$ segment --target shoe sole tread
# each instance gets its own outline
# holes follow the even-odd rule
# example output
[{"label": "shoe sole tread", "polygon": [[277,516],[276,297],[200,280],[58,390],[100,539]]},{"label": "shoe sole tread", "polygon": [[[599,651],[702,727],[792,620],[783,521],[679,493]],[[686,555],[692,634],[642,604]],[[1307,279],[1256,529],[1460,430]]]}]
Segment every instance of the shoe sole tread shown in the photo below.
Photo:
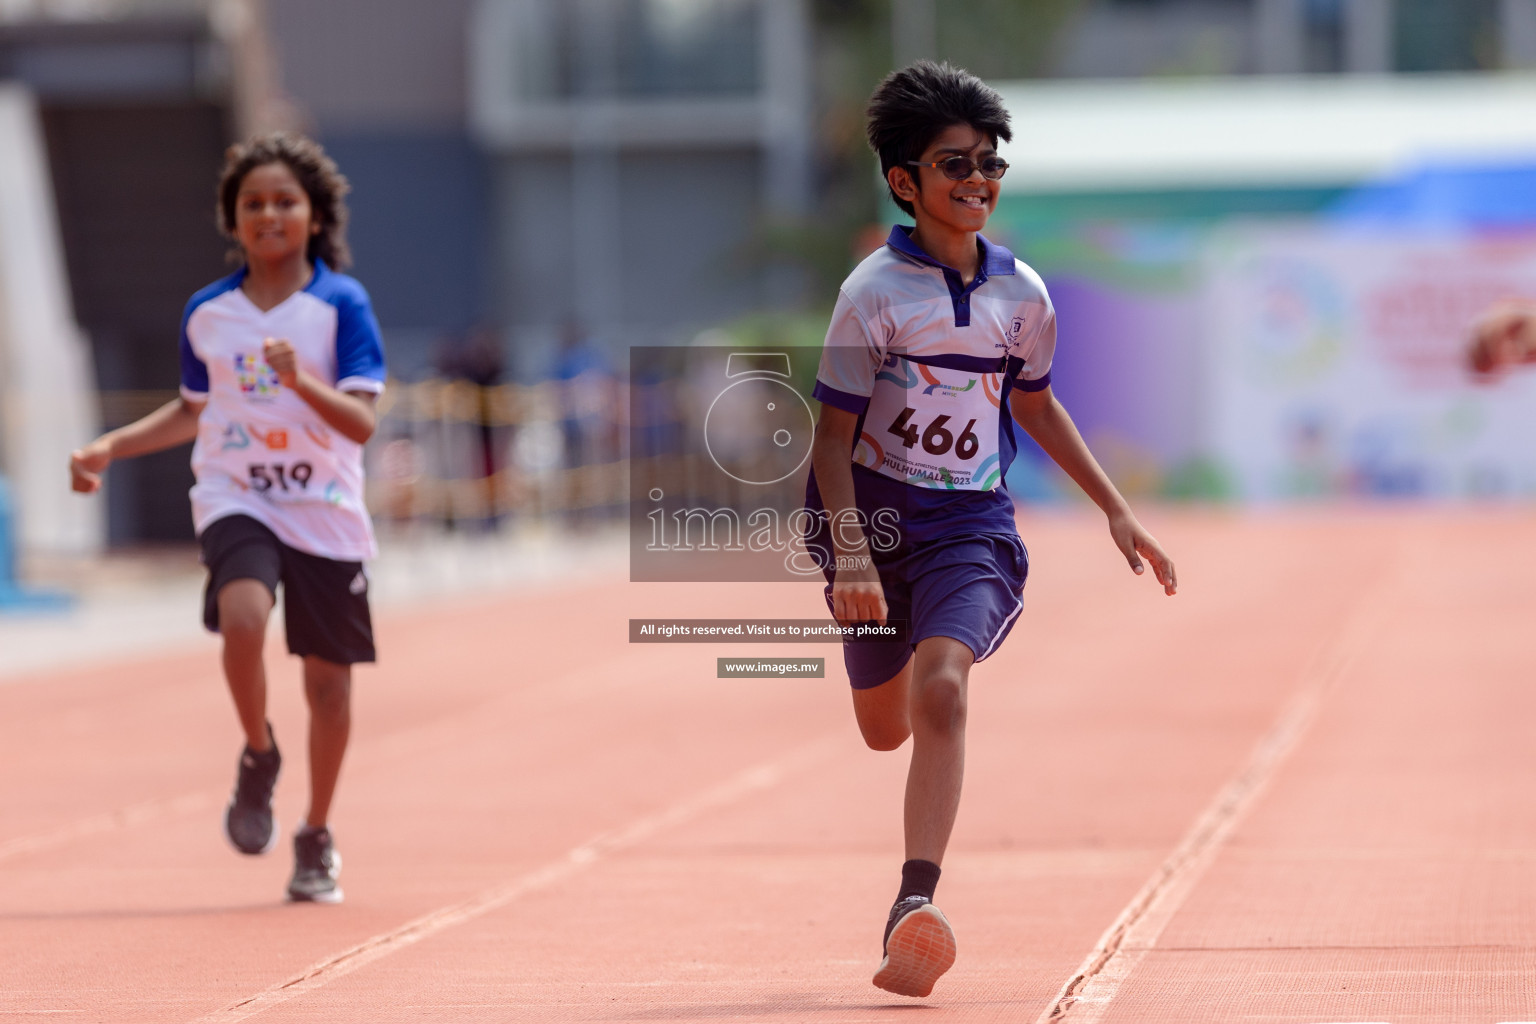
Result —
[{"label": "shoe sole tread", "polygon": [[897,923],[886,944],[886,954],[872,982],[881,989],[905,996],[924,997],[930,994],[936,981],[955,963],[957,950],[954,934],[939,908],[928,904],[906,915]]}]

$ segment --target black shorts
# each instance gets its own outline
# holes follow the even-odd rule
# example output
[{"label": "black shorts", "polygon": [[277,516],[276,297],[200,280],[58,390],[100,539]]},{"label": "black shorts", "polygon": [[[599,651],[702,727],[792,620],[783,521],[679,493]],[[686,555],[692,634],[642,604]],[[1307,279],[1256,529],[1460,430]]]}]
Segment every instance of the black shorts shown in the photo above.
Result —
[{"label": "black shorts", "polygon": [[279,582],[283,587],[284,618],[289,652],[301,656],[314,656],[340,665],[374,661],[376,656],[367,592],[368,580],[361,563],[332,560],[300,551],[283,543],[265,525],[246,515],[233,515],[213,521],[201,534],[202,561],[210,573],[204,597],[204,624],[210,631],[219,632],[218,594],[225,585],[237,579],[258,579],[276,598]]}]

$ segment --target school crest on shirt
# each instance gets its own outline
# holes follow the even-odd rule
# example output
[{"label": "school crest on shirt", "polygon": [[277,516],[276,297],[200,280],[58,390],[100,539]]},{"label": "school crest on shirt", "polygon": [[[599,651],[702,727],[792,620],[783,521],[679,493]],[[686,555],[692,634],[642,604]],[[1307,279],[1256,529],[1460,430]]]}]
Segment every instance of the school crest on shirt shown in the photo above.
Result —
[{"label": "school crest on shirt", "polygon": [[1016,344],[1026,324],[1026,317],[1022,315],[1011,317],[1009,325],[1005,332],[1004,340],[998,347],[1010,349]]},{"label": "school crest on shirt", "polygon": [[278,375],[268,366],[253,355],[238,352],[234,357],[234,365],[237,381],[242,394],[255,397],[264,398],[275,396],[280,386]]}]

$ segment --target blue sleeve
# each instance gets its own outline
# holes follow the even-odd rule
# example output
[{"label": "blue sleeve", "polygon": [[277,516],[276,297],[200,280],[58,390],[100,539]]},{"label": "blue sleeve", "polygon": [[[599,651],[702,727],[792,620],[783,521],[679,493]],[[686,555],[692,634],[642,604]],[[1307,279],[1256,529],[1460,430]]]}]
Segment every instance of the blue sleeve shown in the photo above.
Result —
[{"label": "blue sleeve", "polygon": [[382,391],[386,370],[381,331],[366,291],[359,286],[351,290],[337,302],[338,317],[336,342],[337,362],[337,388],[343,390]]},{"label": "blue sleeve", "polygon": [[206,396],[210,388],[207,366],[194,350],[188,334],[188,325],[193,311],[201,304],[199,296],[195,296],[187,305],[182,318],[179,345],[180,379],[180,389],[184,396]]}]

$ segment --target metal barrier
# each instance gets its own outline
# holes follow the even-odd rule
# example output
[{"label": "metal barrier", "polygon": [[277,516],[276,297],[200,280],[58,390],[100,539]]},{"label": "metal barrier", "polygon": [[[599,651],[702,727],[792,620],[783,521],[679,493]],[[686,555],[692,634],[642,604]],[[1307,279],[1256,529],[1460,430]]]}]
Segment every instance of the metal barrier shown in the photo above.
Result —
[{"label": "metal barrier", "polygon": [[[480,386],[464,380],[389,381],[379,404],[379,425],[364,451],[368,507],[380,525],[417,523],[488,527],[508,518],[608,519],[622,517],[627,499],[628,389],[618,377],[593,373],[565,381]],[[113,391],[100,393],[102,419],[110,428],[132,421],[176,397],[173,391]]]},{"label": "metal barrier", "polygon": [[366,451],[370,509],[380,522],[434,521],[451,524],[492,524],[506,517],[608,518],[622,515],[627,495],[627,390],[617,378],[592,374],[569,381],[548,381],[530,385],[503,384],[484,387],[462,380],[429,380],[413,383],[391,382],[380,404],[380,424]]}]

